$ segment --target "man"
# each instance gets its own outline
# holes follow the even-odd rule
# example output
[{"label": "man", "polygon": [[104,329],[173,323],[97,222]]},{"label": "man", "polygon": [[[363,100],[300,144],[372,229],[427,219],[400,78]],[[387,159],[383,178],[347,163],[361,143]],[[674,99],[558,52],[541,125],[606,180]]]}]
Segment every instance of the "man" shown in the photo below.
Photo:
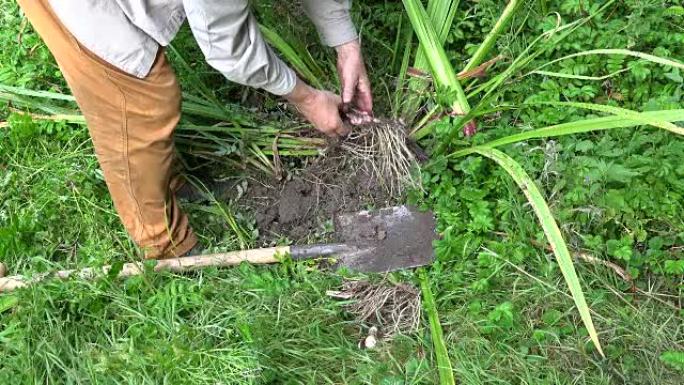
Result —
[{"label": "man", "polygon": [[175,75],[165,56],[163,47],[168,45],[186,19],[208,63],[232,81],[264,90],[283,97],[320,131],[328,135],[345,135],[348,130],[338,113],[342,102],[353,103],[369,120],[372,113],[372,97],[356,31],[349,15],[350,0],[303,0],[304,9],[317,28],[324,44],[336,48],[338,56],[338,70],[342,87],[342,97],[310,87],[276,56],[263,40],[247,0],[17,0],[23,11],[54,56],[87,122],[97,156],[118,213],[129,234],[144,252],[146,258],[158,259],[185,255],[196,246],[197,240],[174,194],[183,182],[171,171],[174,156],[172,134],[180,116],[180,92]]}]

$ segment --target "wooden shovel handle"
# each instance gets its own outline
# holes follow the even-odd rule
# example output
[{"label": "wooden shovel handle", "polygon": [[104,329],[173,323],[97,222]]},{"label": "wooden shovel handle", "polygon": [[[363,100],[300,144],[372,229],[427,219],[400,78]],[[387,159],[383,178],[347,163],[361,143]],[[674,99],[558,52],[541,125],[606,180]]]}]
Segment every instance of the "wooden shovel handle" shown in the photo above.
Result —
[{"label": "wooden shovel handle", "polygon": [[[208,267],[232,266],[245,262],[256,264],[266,264],[278,262],[277,256],[290,254],[290,246],[277,247],[237,251],[215,254],[166,259],[158,261],[154,267],[154,271],[162,271],[183,272]],[[75,275],[83,279],[90,279],[109,272],[112,267],[108,265],[100,268],[86,268],[78,270],[63,270],[52,273],[40,274],[29,278],[22,276],[13,276],[0,279],[0,292],[9,292],[52,277],[63,279]],[[121,278],[143,274],[143,262],[125,263],[122,269],[117,276]]]}]

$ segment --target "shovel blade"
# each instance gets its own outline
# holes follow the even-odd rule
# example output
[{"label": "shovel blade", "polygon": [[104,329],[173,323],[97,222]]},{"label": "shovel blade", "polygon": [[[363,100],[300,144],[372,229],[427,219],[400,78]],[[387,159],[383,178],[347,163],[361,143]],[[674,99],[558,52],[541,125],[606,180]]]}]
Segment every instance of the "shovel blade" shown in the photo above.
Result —
[{"label": "shovel blade", "polygon": [[336,235],[339,241],[351,247],[357,251],[339,254],[335,267],[344,267],[356,272],[373,272],[380,273],[417,267],[431,264],[434,260],[433,241],[438,238],[435,229],[435,218],[433,212],[422,212],[410,206],[396,206],[373,211],[363,211],[356,213],[339,215],[335,220]]}]

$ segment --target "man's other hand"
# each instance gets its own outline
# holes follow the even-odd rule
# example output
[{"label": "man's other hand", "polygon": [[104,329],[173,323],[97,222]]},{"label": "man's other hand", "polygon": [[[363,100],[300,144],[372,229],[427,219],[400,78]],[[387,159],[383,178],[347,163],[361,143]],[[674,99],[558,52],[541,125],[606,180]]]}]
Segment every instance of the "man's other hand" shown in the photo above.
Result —
[{"label": "man's other hand", "polygon": [[360,112],[362,119],[361,123],[367,123],[371,121],[373,116],[373,106],[371,86],[364,63],[360,45],[358,39],[335,47],[338,55],[337,68],[341,85],[342,100],[345,105],[349,105]]},{"label": "man's other hand", "polygon": [[312,88],[300,79],[297,79],[296,85],[293,91],[285,96],[288,101],[295,106],[300,113],[319,131],[331,137],[338,136],[345,136],[350,132],[350,128],[343,122],[340,113],[342,104],[342,100],[339,96],[327,91],[323,91]]}]

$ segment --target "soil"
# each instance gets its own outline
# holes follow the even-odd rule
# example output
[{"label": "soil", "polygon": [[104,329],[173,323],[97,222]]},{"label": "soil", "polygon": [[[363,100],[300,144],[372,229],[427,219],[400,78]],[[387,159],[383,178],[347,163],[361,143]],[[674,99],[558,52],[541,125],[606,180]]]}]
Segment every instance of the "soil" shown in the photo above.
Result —
[{"label": "soil", "polygon": [[372,171],[340,151],[333,150],[324,155],[312,159],[300,169],[290,173],[281,182],[272,176],[258,176],[250,179],[245,194],[238,203],[254,213],[259,231],[259,240],[265,244],[271,244],[284,239],[301,244],[329,240],[333,220],[338,214],[353,212],[376,207],[383,207],[396,204],[398,198],[392,196],[388,190],[374,175]]},{"label": "soil", "polygon": [[[405,174],[426,156],[417,145],[406,138],[406,128],[402,121],[390,119],[376,119],[372,122],[357,126],[347,138],[332,143],[317,157],[272,159],[278,176],[262,173],[249,173],[245,186],[244,180],[238,181],[206,183],[219,199],[233,201],[243,210],[252,214],[256,221],[259,246],[267,246],[285,242],[303,245],[337,240],[334,235],[334,220],[341,214],[392,206],[400,204],[406,190],[417,186]],[[188,195],[187,200],[197,200]],[[282,161],[288,162],[284,168]],[[203,193],[197,198],[202,199]]]}]

